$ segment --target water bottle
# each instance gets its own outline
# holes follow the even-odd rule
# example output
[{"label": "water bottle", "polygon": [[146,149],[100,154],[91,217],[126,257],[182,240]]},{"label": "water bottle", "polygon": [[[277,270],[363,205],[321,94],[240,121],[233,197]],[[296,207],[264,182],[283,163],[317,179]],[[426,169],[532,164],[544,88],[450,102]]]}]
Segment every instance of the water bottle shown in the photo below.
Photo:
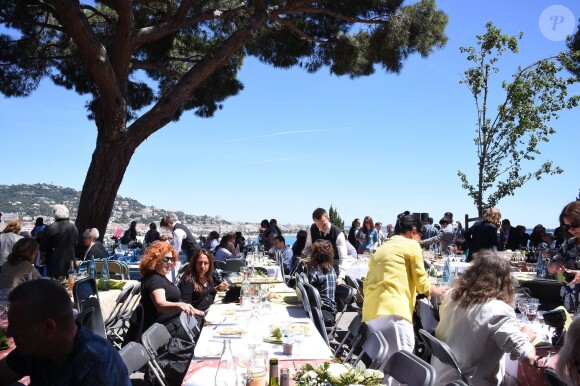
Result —
[{"label": "water bottle", "polygon": [[97,279],[96,266],[94,258],[94,255],[91,255],[88,271],[88,276],[94,278],[96,281]]},{"label": "water bottle", "polygon": [[236,367],[231,349],[231,342],[229,339],[225,339],[223,343],[223,348],[222,352],[216,373],[215,380],[215,386],[227,386],[238,385],[238,383]]},{"label": "water bottle", "polygon": [[450,283],[451,278],[450,265],[449,258],[445,258],[443,271],[442,278],[442,284],[445,285],[449,285]]},{"label": "water bottle", "polygon": [[72,290],[75,284],[76,278],[76,274],[74,266],[74,259],[72,259],[70,263],[70,267],[68,271],[68,289],[71,290]]},{"label": "water bottle", "polygon": [[110,288],[110,274],[108,266],[106,259],[103,263],[103,266],[101,274],[100,282],[100,286],[99,286],[102,291],[108,291]]}]

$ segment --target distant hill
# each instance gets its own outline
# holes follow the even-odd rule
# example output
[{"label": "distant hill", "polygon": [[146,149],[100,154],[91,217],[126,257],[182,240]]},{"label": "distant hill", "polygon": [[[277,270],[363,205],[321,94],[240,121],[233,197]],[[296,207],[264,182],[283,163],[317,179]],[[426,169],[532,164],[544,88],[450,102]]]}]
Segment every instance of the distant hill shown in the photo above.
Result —
[{"label": "distant hill", "polygon": [[[0,213],[16,213],[23,220],[30,220],[40,216],[47,218],[52,218],[52,207],[56,204],[62,204],[67,207],[73,220],[77,217],[80,192],[70,188],[41,183],[37,184],[0,185]],[[145,223],[153,221],[159,221],[160,217],[170,211],[151,206],[146,206],[131,198],[117,196],[111,216],[110,222],[127,223],[132,220],[136,220]],[[215,223],[218,219],[205,215],[192,215],[179,211],[171,211],[177,215],[180,220],[184,220],[190,223]],[[220,224],[230,224],[227,220],[221,219]]]}]

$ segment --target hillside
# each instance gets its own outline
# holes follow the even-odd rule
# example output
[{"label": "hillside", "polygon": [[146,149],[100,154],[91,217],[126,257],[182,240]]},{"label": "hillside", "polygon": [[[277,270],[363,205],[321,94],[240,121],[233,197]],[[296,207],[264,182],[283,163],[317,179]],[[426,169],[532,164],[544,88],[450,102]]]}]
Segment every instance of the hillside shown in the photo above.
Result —
[{"label": "hillside", "polygon": [[[63,204],[69,209],[72,220],[76,219],[80,196],[80,192],[73,189],[47,184],[19,184],[17,185],[0,185],[0,212],[18,214],[19,218],[30,221],[39,216],[47,218],[52,218],[52,207],[56,204]],[[150,206],[146,206],[131,198],[117,196],[111,216],[110,222],[127,223],[134,219],[145,224],[153,221],[159,221],[160,217],[170,211]],[[185,220],[189,223],[211,224],[217,222],[215,218],[205,215],[193,215],[178,211],[174,211],[180,220]],[[230,224],[227,220],[221,219],[220,224]]]}]

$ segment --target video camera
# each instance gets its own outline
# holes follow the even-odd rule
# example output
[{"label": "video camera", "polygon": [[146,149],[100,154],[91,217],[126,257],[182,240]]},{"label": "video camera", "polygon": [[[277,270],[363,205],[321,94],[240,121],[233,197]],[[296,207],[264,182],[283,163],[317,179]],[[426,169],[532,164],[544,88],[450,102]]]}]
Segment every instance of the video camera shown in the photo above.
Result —
[{"label": "video camera", "polygon": [[555,329],[552,335],[552,345],[555,347],[564,345],[565,333],[564,325],[566,321],[566,314],[565,310],[561,309],[557,309],[553,310],[544,312],[543,316],[545,324]]}]

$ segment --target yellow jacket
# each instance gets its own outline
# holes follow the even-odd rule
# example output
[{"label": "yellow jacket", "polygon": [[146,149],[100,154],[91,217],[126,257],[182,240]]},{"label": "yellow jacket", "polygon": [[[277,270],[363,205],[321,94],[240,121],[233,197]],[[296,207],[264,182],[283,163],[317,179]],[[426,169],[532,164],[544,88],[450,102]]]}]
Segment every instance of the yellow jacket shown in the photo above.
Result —
[{"label": "yellow jacket", "polygon": [[421,247],[417,241],[397,235],[386,240],[369,261],[369,270],[364,283],[364,298],[362,318],[364,322],[374,319],[380,316],[390,315],[402,317],[412,323],[412,315],[415,303],[416,294],[428,294],[431,287],[424,265]]}]

